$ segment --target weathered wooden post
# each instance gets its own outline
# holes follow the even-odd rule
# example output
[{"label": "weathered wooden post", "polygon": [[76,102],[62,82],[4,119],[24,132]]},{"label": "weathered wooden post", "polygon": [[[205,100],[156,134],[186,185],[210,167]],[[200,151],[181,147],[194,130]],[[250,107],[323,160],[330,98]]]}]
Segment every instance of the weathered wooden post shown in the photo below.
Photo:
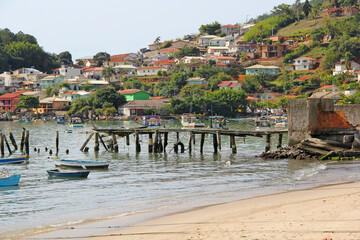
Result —
[{"label": "weathered wooden post", "polygon": [[163,147],[161,133],[157,134],[159,135],[158,138],[158,148],[157,152],[159,153],[163,152]]},{"label": "weathered wooden post", "polygon": [[164,135],[164,145],[163,149],[164,153],[166,152],[166,148],[168,144],[168,134],[167,131]]},{"label": "weathered wooden post", "polygon": [[189,135],[188,148],[190,154],[192,151],[192,144],[193,132],[190,132]]},{"label": "weathered wooden post", "polygon": [[3,137],[5,141],[9,154],[11,155],[12,153],[10,146],[8,142],[5,134],[3,134]]},{"label": "weathered wooden post", "polygon": [[200,147],[200,151],[201,155],[203,152],[203,148],[205,140],[205,134],[203,133],[201,133]]},{"label": "weathered wooden post", "polygon": [[149,153],[153,153],[153,134],[151,133],[149,133],[149,137],[148,150]]},{"label": "weathered wooden post", "polygon": [[26,155],[29,155],[29,151],[30,153],[29,148],[29,132],[30,131],[26,130],[25,143],[25,149]]},{"label": "weathered wooden post", "polygon": [[214,153],[216,154],[218,151],[218,146],[216,133],[211,134],[213,135],[213,143]]},{"label": "weathered wooden post", "polygon": [[21,137],[20,151],[23,151],[24,147],[25,135],[25,130],[23,130]]},{"label": "weathered wooden post", "polygon": [[176,142],[179,142],[180,140],[179,136],[179,132],[176,132]]},{"label": "weathered wooden post", "polygon": [[237,153],[236,141],[235,140],[235,135],[230,135],[230,142],[232,150],[232,153]]},{"label": "weathered wooden post", "polygon": [[56,155],[58,155],[59,149],[59,131],[56,131]]},{"label": "weathered wooden post", "polygon": [[119,151],[117,141],[116,136],[113,132],[112,137],[113,142],[112,140],[113,151],[115,152],[118,152]]},{"label": "weathered wooden post", "polygon": [[221,135],[219,131],[216,131],[216,138],[218,146],[218,148],[221,152]]},{"label": "weathered wooden post", "polygon": [[97,152],[99,151],[99,134],[97,131],[95,134],[94,149],[94,151]]},{"label": "weathered wooden post", "polygon": [[130,137],[128,133],[126,135],[126,145],[129,146],[130,144]]},{"label": "weathered wooden post", "polygon": [[136,131],[135,133],[135,139],[136,149],[136,153],[140,153],[141,152],[141,148],[140,144],[139,135]]},{"label": "weathered wooden post", "polygon": [[282,144],[282,142],[283,134],[280,133],[279,135],[277,148],[281,148]]},{"label": "weathered wooden post", "polygon": [[272,135],[268,134],[266,136],[266,143],[265,152],[266,152],[270,150],[271,142],[271,136]]},{"label": "weathered wooden post", "polygon": [[158,140],[159,142],[158,135],[158,131],[156,130],[154,134],[154,138],[153,151],[154,153],[158,153],[159,144]]},{"label": "weathered wooden post", "polygon": [[9,138],[11,142],[15,149],[15,151],[18,149],[15,139],[12,133],[10,131],[9,136]]},{"label": "weathered wooden post", "polygon": [[99,133],[99,137],[100,141],[105,149],[107,152],[108,150],[108,149],[102,138],[100,134]]},{"label": "weathered wooden post", "polygon": [[84,143],[80,149],[80,151],[84,151],[84,149],[94,134],[94,132],[92,132]]},{"label": "weathered wooden post", "polygon": [[5,151],[4,150],[4,140],[2,132],[0,135],[0,150],[1,156],[4,156]]}]

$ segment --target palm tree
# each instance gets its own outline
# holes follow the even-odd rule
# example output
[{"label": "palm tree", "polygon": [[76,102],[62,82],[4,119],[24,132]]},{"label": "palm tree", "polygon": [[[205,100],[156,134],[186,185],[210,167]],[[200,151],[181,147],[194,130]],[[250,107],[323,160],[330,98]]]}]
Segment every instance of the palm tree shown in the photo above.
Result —
[{"label": "palm tree", "polygon": [[107,67],[106,66],[102,72],[102,75],[105,80],[110,81],[111,77],[116,74],[116,73],[112,67],[108,66]]}]

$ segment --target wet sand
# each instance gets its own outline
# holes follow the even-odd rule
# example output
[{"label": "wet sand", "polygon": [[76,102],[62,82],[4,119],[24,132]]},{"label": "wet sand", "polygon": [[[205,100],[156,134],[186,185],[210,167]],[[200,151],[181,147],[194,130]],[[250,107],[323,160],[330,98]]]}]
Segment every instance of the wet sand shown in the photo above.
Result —
[{"label": "wet sand", "polygon": [[205,207],[161,217],[139,224],[133,225],[129,222],[129,226],[122,229],[106,229],[110,223],[106,221],[97,222],[96,226],[101,227],[104,232],[95,231],[91,225],[82,225],[73,229],[68,229],[30,237],[26,239],[102,239],[106,240],[125,239],[152,239],[156,240],[169,239],[175,240],[206,239],[256,239],[260,240],[265,239],[323,239],[330,238],[338,240],[360,239],[360,182],[322,187],[258,197],[229,203]]}]

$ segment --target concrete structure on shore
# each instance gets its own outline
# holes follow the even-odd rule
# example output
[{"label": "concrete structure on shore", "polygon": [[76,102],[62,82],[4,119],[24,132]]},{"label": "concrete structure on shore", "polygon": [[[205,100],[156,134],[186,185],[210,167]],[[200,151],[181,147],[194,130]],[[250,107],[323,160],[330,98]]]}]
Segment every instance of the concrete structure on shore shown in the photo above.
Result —
[{"label": "concrete structure on shore", "polygon": [[293,99],[288,102],[288,120],[289,142],[290,146],[294,145],[309,137],[314,137],[328,140],[336,142],[340,144],[348,144],[354,142],[354,134],[357,133],[357,127],[360,126],[360,105],[356,104],[339,105],[335,103],[339,98],[339,93],[335,92],[317,92],[307,99]]}]

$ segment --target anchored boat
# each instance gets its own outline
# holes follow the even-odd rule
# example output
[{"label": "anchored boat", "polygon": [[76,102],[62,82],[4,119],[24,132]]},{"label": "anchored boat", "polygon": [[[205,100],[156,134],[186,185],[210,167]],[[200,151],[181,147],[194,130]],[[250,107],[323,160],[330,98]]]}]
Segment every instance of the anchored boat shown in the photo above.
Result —
[{"label": "anchored boat", "polygon": [[21,177],[22,176],[18,174],[14,175],[11,175],[9,174],[7,168],[6,170],[5,168],[0,171],[0,187],[17,186],[19,183]]},{"label": "anchored boat", "polygon": [[0,164],[7,164],[18,163],[22,163],[26,161],[27,156],[25,155],[23,156],[14,157],[4,158],[0,158]]},{"label": "anchored boat", "polygon": [[55,169],[51,169],[53,170],[47,170],[48,175],[53,177],[57,177],[74,178],[87,178],[88,174],[89,176],[90,171],[71,171]]},{"label": "anchored boat", "polygon": [[58,159],[60,160],[55,160],[55,165],[59,167],[66,167],[81,168],[85,169],[92,168],[108,168],[110,164],[110,162],[108,161],[90,161],[74,160]]}]

